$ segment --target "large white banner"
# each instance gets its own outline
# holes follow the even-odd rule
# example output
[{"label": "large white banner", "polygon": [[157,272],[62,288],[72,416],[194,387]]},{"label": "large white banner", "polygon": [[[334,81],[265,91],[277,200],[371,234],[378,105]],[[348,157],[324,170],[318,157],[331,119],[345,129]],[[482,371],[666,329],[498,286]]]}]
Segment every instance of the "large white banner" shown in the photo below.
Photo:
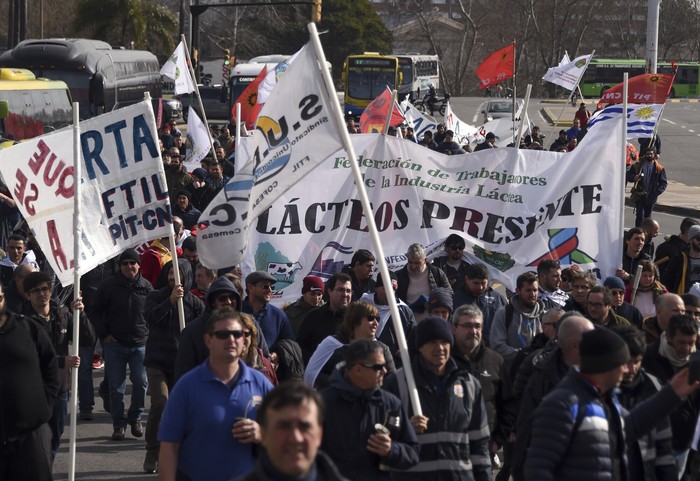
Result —
[{"label": "large white banner", "polygon": [[[172,220],[154,116],[149,100],[80,123],[82,152],[81,217],[82,223],[80,272],[84,273],[118,254],[126,248],[169,234]],[[65,129],[0,150],[0,174],[10,189],[13,197],[61,283],[65,286],[73,283],[73,222],[74,202],[73,129]]]},{"label": "large white banner", "polygon": [[[404,254],[411,243],[422,243],[430,255],[442,250],[442,241],[454,232],[466,238],[466,254],[470,262],[486,262],[494,277],[512,289],[518,274],[535,270],[541,259],[556,258],[564,265],[576,263],[587,269],[593,269],[600,279],[612,274],[619,265],[622,250],[620,220],[623,210],[621,190],[624,163],[619,154],[622,148],[621,120],[611,120],[610,128],[595,135],[589,133],[577,149],[568,154],[508,148],[491,149],[463,156],[445,156],[406,140],[372,134],[351,135],[363,175],[387,261],[395,269],[406,263]],[[302,277],[311,274],[327,278],[341,269],[359,248],[372,249],[365,217],[350,170],[350,159],[341,151],[324,162],[261,214],[250,230],[249,247],[243,267],[244,272],[266,271],[278,280],[273,286],[276,303],[292,300],[300,295]]]},{"label": "large white banner", "polygon": [[328,98],[336,92],[328,92],[322,78],[318,61],[311,44],[307,44],[297,55],[285,74],[280,80],[260,112],[253,135],[246,140],[246,148],[251,155],[248,162],[239,159],[243,166],[209,205],[200,218],[200,226],[197,243],[199,256],[204,265],[217,268],[235,265],[242,261],[248,239],[247,233],[250,223],[270,206],[292,186],[324,161],[341,147],[337,128],[330,115]]}]

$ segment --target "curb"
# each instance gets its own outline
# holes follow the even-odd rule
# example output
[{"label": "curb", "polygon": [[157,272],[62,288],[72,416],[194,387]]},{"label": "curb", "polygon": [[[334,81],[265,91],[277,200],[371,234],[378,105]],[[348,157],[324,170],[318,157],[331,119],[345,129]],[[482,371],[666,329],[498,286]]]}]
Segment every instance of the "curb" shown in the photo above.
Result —
[{"label": "curb", "polygon": [[[654,212],[659,212],[668,214],[680,217],[688,217],[696,219],[700,219],[700,210],[688,207],[673,205],[657,203],[654,207]],[[625,197],[625,204],[627,207],[634,208],[634,204],[629,197]]]},{"label": "curb", "polygon": [[558,123],[555,125],[556,117],[548,108],[542,108],[540,111],[541,114],[550,125],[557,127],[570,127],[574,124],[572,120],[564,120],[560,119]]}]

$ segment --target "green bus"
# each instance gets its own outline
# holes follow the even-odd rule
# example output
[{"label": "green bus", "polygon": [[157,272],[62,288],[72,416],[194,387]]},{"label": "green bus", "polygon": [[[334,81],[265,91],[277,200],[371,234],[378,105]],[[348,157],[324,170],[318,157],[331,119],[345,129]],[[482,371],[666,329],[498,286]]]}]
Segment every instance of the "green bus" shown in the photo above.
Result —
[{"label": "green bus", "polygon": [[[583,96],[589,98],[596,98],[601,96],[606,90],[623,81],[623,74],[627,72],[630,78],[646,73],[646,60],[640,59],[615,59],[593,58],[590,63],[579,85]],[[675,64],[677,68],[675,81],[670,93],[670,97],[696,97],[700,95],[700,63],[694,62],[680,62]],[[673,68],[671,62],[657,62],[657,73],[673,73]]]}]

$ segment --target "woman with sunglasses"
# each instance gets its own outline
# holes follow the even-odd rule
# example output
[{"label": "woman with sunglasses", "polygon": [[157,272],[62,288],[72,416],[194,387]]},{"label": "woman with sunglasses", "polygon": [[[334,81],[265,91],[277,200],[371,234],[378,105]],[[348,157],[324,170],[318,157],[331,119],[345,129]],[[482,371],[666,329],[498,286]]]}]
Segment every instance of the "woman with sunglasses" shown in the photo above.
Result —
[{"label": "woman with sunglasses", "polygon": [[[304,376],[304,380],[307,384],[320,390],[328,386],[330,377],[336,367],[343,359],[344,353],[350,343],[359,339],[374,340],[379,323],[379,314],[376,305],[361,301],[354,301],[348,306],[343,320],[338,328],[338,333],[327,337],[321,342],[309,361]],[[389,347],[378,341],[384,349],[384,356],[388,372],[394,372],[396,368]]]},{"label": "woman with sunglasses", "polygon": [[240,358],[250,367],[260,371],[274,385],[278,385],[278,380],[274,368],[268,359],[264,356],[263,351],[258,345],[258,330],[253,319],[250,315],[241,313],[241,319],[243,324],[244,344],[245,349]]}]

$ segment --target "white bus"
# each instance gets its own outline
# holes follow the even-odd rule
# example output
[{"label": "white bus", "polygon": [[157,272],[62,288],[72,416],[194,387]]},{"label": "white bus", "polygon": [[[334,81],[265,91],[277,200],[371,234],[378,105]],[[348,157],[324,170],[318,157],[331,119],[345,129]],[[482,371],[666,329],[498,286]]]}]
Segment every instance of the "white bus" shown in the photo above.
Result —
[{"label": "white bus", "polygon": [[407,96],[411,102],[421,98],[428,92],[430,85],[439,91],[440,80],[439,63],[439,59],[437,55],[406,55],[400,54],[396,56],[399,63],[399,69],[402,74],[402,83],[398,90],[399,98],[402,99]]}]

